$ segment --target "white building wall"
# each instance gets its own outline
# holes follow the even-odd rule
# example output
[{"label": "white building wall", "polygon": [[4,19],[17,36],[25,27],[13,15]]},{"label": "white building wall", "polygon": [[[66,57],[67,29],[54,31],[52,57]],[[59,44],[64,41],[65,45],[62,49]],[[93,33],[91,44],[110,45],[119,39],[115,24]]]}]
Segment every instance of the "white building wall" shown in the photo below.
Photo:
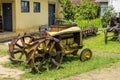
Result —
[{"label": "white building wall", "polygon": [[117,14],[117,16],[120,16],[119,12],[120,14],[120,0],[109,0],[108,4],[109,6],[113,6],[114,8],[114,10]]}]

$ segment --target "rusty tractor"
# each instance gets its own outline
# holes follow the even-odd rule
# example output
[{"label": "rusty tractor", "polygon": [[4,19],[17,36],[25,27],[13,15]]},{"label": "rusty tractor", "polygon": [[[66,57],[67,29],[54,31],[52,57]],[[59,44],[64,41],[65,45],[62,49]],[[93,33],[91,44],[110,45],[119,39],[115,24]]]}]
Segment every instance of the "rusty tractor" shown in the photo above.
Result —
[{"label": "rusty tractor", "polygon": [[24,63],[29,65],[32,69],[32,71],[37,72],[41,72],[43,66],[46,66],[46,70],[49,71],[49,69],[53,67],[57,69],[59,68],[62,62],[64,56],[69,54],[78,55],[81,61],[85,61],[91,59],[92,55],[92,51],[88,48],[82,49],[84,50],[78,51],[78,50],[83,48],[82,31],[79,27],[70,27],[70,28],[62,30],[58,32],[47,32],[46,29],[41,29],[40,28],[39,37],[34,36],[29,34],[25,34],[19,35],[14,39],[13,39],[9,45],[9,50],[10,60],[14,63]]}]

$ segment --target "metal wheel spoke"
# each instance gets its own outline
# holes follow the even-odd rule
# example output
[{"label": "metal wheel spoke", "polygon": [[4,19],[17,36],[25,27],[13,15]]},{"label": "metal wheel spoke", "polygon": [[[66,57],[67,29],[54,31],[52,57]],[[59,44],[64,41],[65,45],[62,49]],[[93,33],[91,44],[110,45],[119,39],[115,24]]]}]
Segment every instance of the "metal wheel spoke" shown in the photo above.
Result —
[{"label": "metal wheel spoke", "polygon": [[50,49],[49,50],[50,53],[53,49],[55,44],[55,43],[56,42],[52,42],[51,45]]},{"label": "metal wheel spoke", "polygon": [[17,50],[22,52],[24,50],[20,48],[14,48],[14,50]]},{"label": "metal wheel spoke", "polygon": [[20,39],[23,46],[25,46],[25,42],[23,41],[25,41],[23,37]]},{"label": "metal wheel spoke", "polygon": [[45,50],[46,49],[46,45],[44,40],[42,43],[43,50],[44,49]]},{"label": "metal wheel spoke", "polygon": [[42,66],[44,61],[45,61],[45,58],[43,58],[39,63],[38,67],[40,70]]},{"label": "metal wheel spoke", "polygon": [[41,61],[38,66],[39,70],[40,70],[42,66],[44,61]]},{"label": "metal wheel spoke", "polygon": [[47,45],[46,41],[43,42],[44,48],[43,46],[44,52],[49,49],[49,42]]},{"label": "metal wheel spoke", "polygon": [[21,55],[20,54],[19,59],[21,59],[24,54],[22,52]]},{"label": "metal wheel spoke", "polygon": [[49,63],[47,58],[46,60],[46,68],[48,72],[49,70]]},{"label": "metal wheel spoke", "polygon": [[19,48],[23,48],[23,46],[22,46],[17,43],[15,45],[19,47]]},{"label": "metal wheel spoke", "polygon": [[29,43],[31,43],[34,39],[33,38],[29,38],[28,44]]},{"label": "metal wheel spoke", "polygon": [[23,51],[15,51],[14,54],[17,54],[18,53]]},{"label": "metal wheel spoke", "polygon": [[57,66],[61,65],[56,61],[54,60],[56,59],[52,59],[52,62]]}]

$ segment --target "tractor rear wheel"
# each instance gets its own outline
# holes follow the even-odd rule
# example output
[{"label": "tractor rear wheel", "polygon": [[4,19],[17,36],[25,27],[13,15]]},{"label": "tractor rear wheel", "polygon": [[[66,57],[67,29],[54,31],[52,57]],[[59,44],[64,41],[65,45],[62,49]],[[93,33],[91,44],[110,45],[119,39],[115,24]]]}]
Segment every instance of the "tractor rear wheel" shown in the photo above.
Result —
[{"label": "tractor rear wheel", "polygon": [[[44,64],[45,66],[46,64],[46,70],[49,71],[49,68],[53,66],[54,68],[58,69],[59,68],[61,63],[62,63],[63,55],[62,48],[59,43],[56,42],[52,40],[50,40],[48,44],[48,45],[43,46],[46,47],[43,49],[48,49],[43,51],[44,52],[43,55],[42,60],[40,61],[38,66],[39,70],[41,70]],[[45,42],[40,43],[43,44],[45,44]]]},{"label": "tractor rear wheel", "polygon": [[48,72],[49,70],[49,69],[53,67],[57,69],[59,68],[63,58],[63,55],[62,48],[59,42],[56,42],[58,41],[54,39],[56,38],[50,37],[43,37],[45,38],[41,38],[36,41],[35,44],[31,45],[30,50],[29,48],[30,52],[27,54],[32,55],[27,58],[28,62],[28,63],[32,69],[34,73],[35,72],[39,72],[44,70],[45,68]]}]

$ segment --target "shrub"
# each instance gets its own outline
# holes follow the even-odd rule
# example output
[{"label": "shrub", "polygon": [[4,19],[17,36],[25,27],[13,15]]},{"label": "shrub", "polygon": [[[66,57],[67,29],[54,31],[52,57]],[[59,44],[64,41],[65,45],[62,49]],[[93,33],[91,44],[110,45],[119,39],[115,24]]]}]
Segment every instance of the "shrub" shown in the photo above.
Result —
[{"label": "shrub", "polygon": [[116,15],[113,11],[114,8],[112,6],[108,6],[110,7],[104,9],[104,14],[101,19],[101,22],[103,27],[107,27],[108,24],[112,17],[114,17]]},{"label": "shrub", "polygon": [[74,21],[75,20],[76,10],[76,6],[74,6],[71,4],[71,0],[59,0],[60,5],[61,3],[62,11],[61,12],[66,20],[69,20]]},{"label": "shrub", "polygon": [[81,0],[81,2],[78,7],[78,13],[82,18],[83,19],[88,19],[88,20],[96,18],[98,14],[98,5],[94,2],[90,0]]}]

